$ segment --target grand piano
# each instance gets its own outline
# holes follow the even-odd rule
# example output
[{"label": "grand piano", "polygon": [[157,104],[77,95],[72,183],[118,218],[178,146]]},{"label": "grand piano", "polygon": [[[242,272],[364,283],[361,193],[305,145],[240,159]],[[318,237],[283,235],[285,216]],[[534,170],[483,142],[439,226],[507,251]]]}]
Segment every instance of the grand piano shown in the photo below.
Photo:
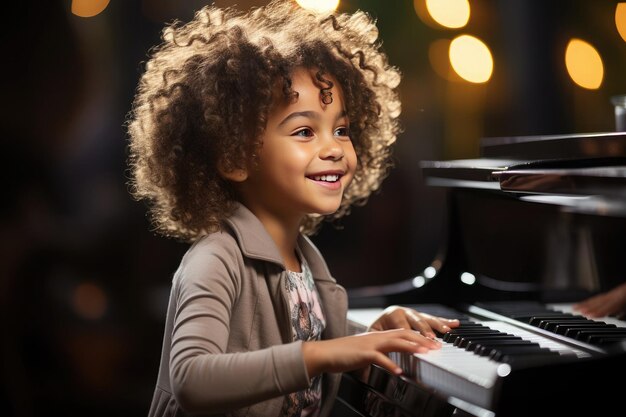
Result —
[{"label": "grand piano", "polygon": [[626,281],[626,132],[490,138],[481,140],[479,159],[421,162],[423,177],[429,186],[445,187],[447,211],[445,242],[434,261],[413,277],[397,283],[352,289],[349,293],[351,309],[347,316],[354,332],[362,331],[388,305],[406,305],[431,314],[460,319],[462,326],[438,337],[443,349],[423,354],[389,354],[405,370],[402,376],[393,375],[374,365],[365,381],[345,373],[335,409],[334,416],[466,416],[497,417],[549,415],[579,415],[614,416],[626,414],[622,381],[626,376],[626,319],[620,317],[586,318],[572,309],[572,304],[591,295],[608,290]]}]

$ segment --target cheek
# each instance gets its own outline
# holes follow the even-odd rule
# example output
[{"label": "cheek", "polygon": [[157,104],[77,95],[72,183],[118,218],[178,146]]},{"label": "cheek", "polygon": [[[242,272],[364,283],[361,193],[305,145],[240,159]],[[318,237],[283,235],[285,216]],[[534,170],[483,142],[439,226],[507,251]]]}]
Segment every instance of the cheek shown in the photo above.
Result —
[{"label": "cheek", "polygon": [[299,178],[304,178],[311,159],[309,154],[305,151],[296,147],[285,147],[279,152],[275,153],[273,158],[267,161],[266,165],[267,169],[276,182],[282,183],[293,184],[293,181]]},{"label": "cheek", "polygon": [[351,143],[345,147],[344,152],[345,157],[348,163],[348,166],[350,171],[353,176],[355,172],[357,167],[358,161],[356,153],[353,146],[352,147],[352,143]]},{"label": "cheek", "polygon": [[306,163],[308,156],[304,150],[296,146],[271,147],[267,146],[261,155],[262,164],[269,173],[270,171],[274,175],[280,174],[282,175],[295,173],[302,170]]},{"label": "cheek", "polygon": [[305,149],[298,147],[293,147],[289,149],[285,149],[282,157],[287,159],[283,162],[286,169],[292,174],[303,174],[306,172],[307,168],[311,162],[312,158],[311,154]]}]

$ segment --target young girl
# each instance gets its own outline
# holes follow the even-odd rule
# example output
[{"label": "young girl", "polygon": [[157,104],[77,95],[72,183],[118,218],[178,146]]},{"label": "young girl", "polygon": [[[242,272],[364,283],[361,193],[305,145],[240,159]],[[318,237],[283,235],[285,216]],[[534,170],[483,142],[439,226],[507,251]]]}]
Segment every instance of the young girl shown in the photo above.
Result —
[{"label": "young girl", "polygon": [[309,13],[292,2],[278,0],[244,14],[231,9],[204,8],[186,25],[173,25],[164,30],[164,43],[155,49],[141,80],[129,125],[134,196],[150,201],[154,223],[161,234],[193,242],[174,276],[166,322],[161,363],[150,415],[223,414],[238,416],[316,416],[329,414],[338,388],[340,373],[378,365],[398,374],[402,370],[386,356],[389,351],[422,352],[439,348],[433,330],[445,332],[459,323],[399,307],[388,308],[366,334],[346,335],[347,298],[345,290],[333,279],[319,251],[308,238],[323,222],[346,215],[351,205],[364,202],[381,183],[390,165],[390,148],[397,136],[400,105],[395,89],[400,77],[376,44],[377,32],[374,22],[364,13],[325,15]]}]

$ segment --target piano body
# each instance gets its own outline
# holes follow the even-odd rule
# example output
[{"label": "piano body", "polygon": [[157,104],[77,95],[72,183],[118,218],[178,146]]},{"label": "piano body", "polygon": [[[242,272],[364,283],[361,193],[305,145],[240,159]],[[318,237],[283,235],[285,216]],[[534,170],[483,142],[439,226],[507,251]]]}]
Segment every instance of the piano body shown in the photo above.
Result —
[{"label": "piano body", "polygon": [[407,305],[428,313],[461,319],[461,327],[438,337],[444,343],[441,350],[418,355],[390,354],[404,368],[403,376],[395,376],[373,365],[366,382],[344,374],[335,414],[346,416],[494,416],[498,417],[540,415],[624,415],[626,407],[620,382],[626,375],[626,321],[614,316],[591,320],[571,310],[572,303],[626,282],[626,132],[482,139],[479,159],[421,162],[426,184],[446,188],[448,213],[445,245],[432,263],[414,277],[398,283],[349,290],[351,308],[348,318],[355,332],[362,331],[383,308],[389,305]]}]

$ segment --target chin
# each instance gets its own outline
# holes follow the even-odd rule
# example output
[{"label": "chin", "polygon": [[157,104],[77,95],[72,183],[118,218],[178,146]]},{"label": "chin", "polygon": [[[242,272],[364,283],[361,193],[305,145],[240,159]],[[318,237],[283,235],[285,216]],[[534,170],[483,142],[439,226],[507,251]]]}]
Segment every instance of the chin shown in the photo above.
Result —
[{"label": "chin", "polygon": [[340,205],[335,205],[337,206],[330,207],[326,209],[322,209],[318,211],[316,211],[316,214],[322,216],[334,214],[339,209]]}]

